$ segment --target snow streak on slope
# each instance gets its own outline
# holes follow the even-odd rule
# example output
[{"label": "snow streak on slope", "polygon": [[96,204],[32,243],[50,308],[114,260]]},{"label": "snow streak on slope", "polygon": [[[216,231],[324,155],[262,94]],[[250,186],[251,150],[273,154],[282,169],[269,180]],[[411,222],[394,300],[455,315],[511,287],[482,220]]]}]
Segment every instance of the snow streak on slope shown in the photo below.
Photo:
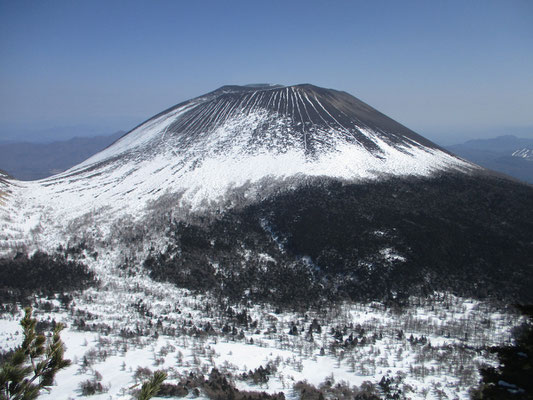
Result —
[{"label": "snow streak on slope", "polygon": [[223,200],[228,191],[245,185],[249,187],[264,179],[280,181],[297,176],[326,176],[351,181],[383,178],[392,175],[427,175],[444,170],[468,170],[474,167],[442,150],[435,145],[348,94],[307,85],[288,87],[226,87],[179,105],[148,120],[103,151],[64,173],[36,182],[18,183],[10,199],[10,206],[22,211],[13,216],[15,225],[32,227],[58,225],[52,232],[62,231],[66,222],[82,215],[97,211],[101,223],[129,214],[140,218],[148,203],[167,193],[182,193],[181,205],[201,209]]},{"label": "snow streak on slope", "polygon": [[517,157],[523,158],[527,160],[533,160],[533,149],[523,148],[512,153],[512,156]]},{"label": "snow streak on slope", "polygon": [[8,195],[9,183],[7,180],[7,175],[6,175],[0,171],[0,205],[4,203],[4,198]]}]

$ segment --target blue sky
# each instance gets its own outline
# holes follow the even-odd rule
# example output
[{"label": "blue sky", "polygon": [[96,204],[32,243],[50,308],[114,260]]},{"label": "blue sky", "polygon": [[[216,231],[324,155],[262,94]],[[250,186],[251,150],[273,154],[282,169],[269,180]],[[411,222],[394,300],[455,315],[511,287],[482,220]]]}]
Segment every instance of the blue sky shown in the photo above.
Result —
[{"label": "blue sky", "polygon": [[287,84],[306,83],[347,91],[419,133],[445,144],[508,132],[523,132],[523,136],[533,136],[533,1],[474,1],[195,1],[10,1],[0,0],[0,140],[19,138],[36,140],[128,130],[145,119],[177,103],[225,85],[263,82]]}]

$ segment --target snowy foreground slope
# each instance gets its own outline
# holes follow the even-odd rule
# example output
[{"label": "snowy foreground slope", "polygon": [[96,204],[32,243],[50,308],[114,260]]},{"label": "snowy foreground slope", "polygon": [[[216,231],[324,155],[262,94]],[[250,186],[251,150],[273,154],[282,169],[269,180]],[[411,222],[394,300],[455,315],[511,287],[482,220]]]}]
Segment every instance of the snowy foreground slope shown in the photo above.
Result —
[{"label": "snowy foreground slope", "polygon": [[[384,397],[386,389],[400,391],[408,398],[466,398],[479,381],[478,366],[496,362],[486,346],[508,343],[520,317],[504,307],[435,289],[431,279],[448,284],[438,272],[454,277],[455,270],[439,259],[434,271],[425,258],[417,261],[419,237],[428,238],[448,255],[459,247],[472,232],[481,232],[489,241],[492,227],[472,209],[472,188],[480,168],[452,155],[346,93],[306,85],[246,87],[228,86],[178,105],[146,121],[100,153],[60,175],[34,182],[20,182],[0,176],[0,252],[4,255],[42,250],[84,263],[98,277],[98,286],[64,295],[32,297],[37,317],[67,323],[63,336],[72,365],[57,375],[57,385],[42,399],[83,399],[83,382],[100,382],[103,390],[90,399],[130,399],[149,370],[166,369],[171,384],[207,377],[215,367],[238,389],[273,394],[282,392],[287,399],[300,399],[300,389],[308,384],[328,390],[338,385]],[[20,343],[21,306],[7,304],[0,316],[0,346],[3,351]],[[268,302],[281,296],[282,288],[300,276],[310,276],[311,294],[326,293],[332,301],[319,303],[311,296],[289,304]],[[366,281],[388,287],[388,302],[355,300],[342,291]],[[403,294],[401,306],[390,307],[400,294],[392,281],[412,273],[412,287],[423,281],[424,297]],[[255,279],[237,300],[222,290],[239,281],[245,272]],[[210,398],[206,387],[198,386],[198,392],[187,386],[186,398]],[[149,265],[183,273],[156,277]],[[505,210],[495,217],[498,232],[508,228],[497,218],[508,218]],[[477,265],[485,269],[483,249],[475,250]],[[469,196],[457,195],[451,207],[445,198],[460,189]],[[513,220],[508,229],[520,233],[528,230]],[[494,197],[500,204],[502,196],[493,196],[485,202],[490,209]],[[482,183],[473,193],[491,191]],[[470,213],[478,225],[466,227]],[[253,296],[266,294],[265,301],[255,302]],[[441,239],[438,233],[446,228],[449,233]],[[456,210],[463,202],[471,208]],[[462,261],[459,255],[449,263]]]},{"label": "snowy foreground slope", "polygon": [[[232,306],[230,311],[212,296],[196,295],[168,284],[156,283],[141,272],[133,276],[118,265],[117,252],[110,249],[100,254],[97,260],[88,255],[85,260],[97,272],[102,283],[101,287],[76,294],[72,303],[65,305],[57,299],[45,298],[34,300],[38,319],[66,322],[68,327],[63,336],[67,349],[66,355],[74,364],[60,373],[51,392],[40,397],[44,399],[65,399],[83,398],[81,388],[83,382],[100,380],[105,392],[89,397],[96,399],[131,399],[131,393],[144,378],[139,369],[165,369],[169,375],[168,383],[178,383],[189,377],[190,373],[208,376],[213,367],[228,375],[237,389],[273,393],[283,392],[288,400],[300,398],[294,384],[304,381],[315,386],[329,382],[350,387],[368,382],[377,387],[383,377],[394,379],[396,386],[413,399],[438,398],[468,398],[469,390],[479,382],[478,366],[495,362],[485,346],[509,343],[511,328],[521,320],[513,313],[495,308],[481,302],[438,293],[424,300],[413,298],[411,305],[401,310],[395,310],[376,302],[368,304],[344,303],[321,309],[300,312],[280,311],[268,306]],[[5,350],[20,343],[21,331],[17,323],[23,313],[3,313],[0,321],[0,347]],[[255,381],[249,373],[261,367],[270,370],[266,380]],[[196,398],[191,389],[187,398],[208,399],[202,392]]]}]

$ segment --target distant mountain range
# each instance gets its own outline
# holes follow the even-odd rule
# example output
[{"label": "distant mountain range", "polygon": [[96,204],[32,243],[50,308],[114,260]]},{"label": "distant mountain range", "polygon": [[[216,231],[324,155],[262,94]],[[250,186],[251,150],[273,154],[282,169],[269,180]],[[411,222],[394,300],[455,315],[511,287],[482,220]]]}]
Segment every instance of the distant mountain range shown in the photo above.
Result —
[{"label": "distant mountain range", "polygon": [[68,140],[49,143],[14,142],[0,144],[0,167],[11,176],[20,180],[35,180],[44,178],[63,171],[81,162],[110,145],[126,132],[119,131],[111,135],[90,137],[76,137]]},{"label": "distant mountain range", "polygon": [[483,139],[471,140],[461,144],[452,145],[446,147],[448,150],[461,157],[473,162],[486,168],[506,174],[529,183],[533,183],[533,139],[520,138],[510,135],[487,139]]}]

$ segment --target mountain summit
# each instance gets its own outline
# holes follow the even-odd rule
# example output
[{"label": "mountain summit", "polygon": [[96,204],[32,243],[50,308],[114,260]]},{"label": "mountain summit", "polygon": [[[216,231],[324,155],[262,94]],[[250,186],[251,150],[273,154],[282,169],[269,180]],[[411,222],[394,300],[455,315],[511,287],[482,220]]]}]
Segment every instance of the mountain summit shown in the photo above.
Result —
[{"label": "mountain summit", "polygon": [[[255,155],[267,152],[276,155],[297,151],[308,161],[329,153],[343,151],[345,147],[358,150],[361,154],[354,159],[369,156],[384,161],[398,157],[398,152],[416,157],[419,149],[433,154],[443,149],[347,93],[306,84],[290,86],[268,85],[224,86],[210,93],[177,105],[153,117],[130,132],[106,151],[88,160],[85,165],[121,155],[132,154],[138,149],[147,157],[147,147],[158,148],[172,146],[174,150],[193,151],[200,145],[209,153],[224,154],[226,158],[237,155]],[[457,159],[440,160],[439,167],[447,163],[457,165]],[[386,166],[376,169],[394,173],[394,168]],[[412,172],[418,171],[420,167],[411,162]],[[368,168],[361,168],[360,173],[364,175]],[[346,160],[349,165],[357,160]],[[405,166],[403,173],[408,172],[409,167]]]}]

